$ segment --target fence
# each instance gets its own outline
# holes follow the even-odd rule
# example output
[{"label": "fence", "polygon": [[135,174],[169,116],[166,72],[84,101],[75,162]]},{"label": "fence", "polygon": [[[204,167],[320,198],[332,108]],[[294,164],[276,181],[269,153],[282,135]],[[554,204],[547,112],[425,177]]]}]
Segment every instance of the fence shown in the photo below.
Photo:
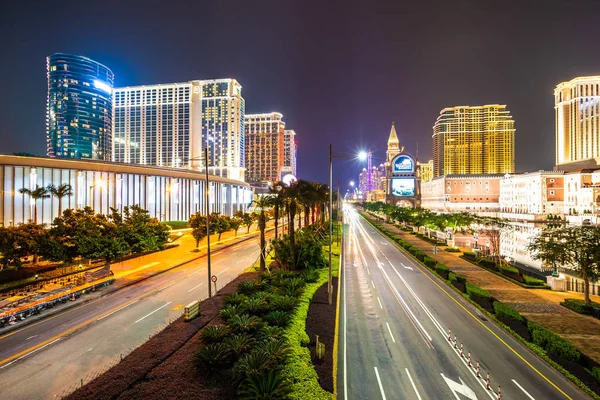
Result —
[{"label": "fence", "polygon": [[[565,277],[566,289],[567,291],[580,293],[584,293],[584,281],[570,277]],[[594,283],[589,283],[590,291],[590,295],[600,295],[600,289],[598,284]]]}]

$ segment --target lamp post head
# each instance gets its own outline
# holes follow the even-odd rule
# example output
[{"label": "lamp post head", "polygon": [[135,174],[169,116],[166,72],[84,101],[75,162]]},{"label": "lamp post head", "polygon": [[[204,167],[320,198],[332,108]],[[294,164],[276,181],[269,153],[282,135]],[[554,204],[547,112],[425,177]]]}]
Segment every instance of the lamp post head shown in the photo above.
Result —
[{"label": "lamp post head", "polygon": [[363,151],[360,151],[357,156],[358,156],[358,159],[363,161],[367,159],[367,152]]}]

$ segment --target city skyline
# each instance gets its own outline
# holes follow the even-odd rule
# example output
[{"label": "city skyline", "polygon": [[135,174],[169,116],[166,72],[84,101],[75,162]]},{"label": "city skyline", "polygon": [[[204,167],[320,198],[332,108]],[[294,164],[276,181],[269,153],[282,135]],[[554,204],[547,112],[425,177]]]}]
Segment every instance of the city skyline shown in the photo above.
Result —
[{"label": "city skyline", "polygon": [[[5,50],[13,54],[12,61],[0,67],[1,76],[7,77],[5,89],[12,100],[1,114],[0,135],[5,151],[45,154],[44,129],[45,77],[42,71],[45,56],[60,51],[84,55],[111,67],[116,77],[115,86],[132,86],[147,83],[184,81],[191,78],[208,79],[217,76],[233,77],[244,86],[248,113],[276,109],[285,112],[287,123],[303,134],[298,147],[316,150],[299,154],[300,176],[325,181],[327,176],[327,143],[333,143],[335,151],[352,152],[369,148],[377,161],[382,159],[390,121],[396,121],[398,134],[407,149],[415,155],[418,141],[420,159],[432,158],[431,125],[440,109],[455,104],[507,104],[522,134],[516,137],[516,172],[553,168],[555,159],[554,130],[553,89],[557,84],[580,76],[597,75],[600,58],[592,53],[580,58],[581,50],[593,45],[593,16],[600,4],[586,0],[586,13],[582,16],[569,2],[557,1],[547,4],[542,14],[535,6],[508,1],[501,12],[490,12],[494,6],[483,4],[471,8],[469,1],[454,5],[440,4],[432,12],[421,5],[378,4],[371,7],[357,2],[341,9],[325,3],[314,13],[303,3],[295,2],[270,8],[240,4],[230,9],[224,3],[203,9],[203,32],[219,29],[216,17],[228,12],[231,24],[244,31],[245,41],[240,42],[234,30],[219,35],[219,39],[198,43],[197,51],[190,52],[186,41],[177,40],[190,32],[197,5],[169,9],[156,3],[148,7],[108,2],[84,10],[95,19],[83,18],[84,11],[67,1],[60,4],[12,4],[2,16],[2,38],[21,37],[19,44],[6,43]],[[348,162],[336,172],[342,181],[348,181],[365,166]],[[566,40],[559,27],[576,24],[576,40]],[[154,29],[155,24],[175,12],[179,19],[176,25],[164,23],[165,29]],[[456,40],[464,43],[460,50],[448,52]],[[134,30],[127,22],[133,15],[139,17]],[[18,25],[10,22],[20,15],[29,16]],[[70,24],[52,24],[58,18],[68,19]],[[512,29],[502,29],[509,14]],[[443,66],[433,61],[441,56],[447,59]],[[526,153],[534,144],[539,150],[533,155]],[[40,35],[52,27],[53,35]],[[26,114],[20,108],[29,101]],[[304,30],[307,21],[314,29]]]}]

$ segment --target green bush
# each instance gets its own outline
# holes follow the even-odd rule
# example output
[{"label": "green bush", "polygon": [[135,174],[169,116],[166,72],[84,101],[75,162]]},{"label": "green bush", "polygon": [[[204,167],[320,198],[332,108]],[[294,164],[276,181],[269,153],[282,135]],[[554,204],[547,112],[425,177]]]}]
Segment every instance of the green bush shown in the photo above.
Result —
[{"label": "green bush", "polygon": [[246,295],[251,295],[259,290],[259,283],[258,285],[256,281],[247,281],[239,283],[237,289],[239,293]]},{"label": "green bush", "polygon": [[434,267],[436,262],[433,258],[426,256],[423,261],[425,265],[426,265],[430,268],[432,268]]},{"label": "green bush", "polygon": [[258,315],[264,312],[269,308],[267,302],[259,298],[252,297],[244,301],[239,307],[240,311],[243,313],[254,315]]},{"label": "green bush", "polygon": [[228,346],[223,343],[211,343],[204,346],[197,351],[194,356],[194,363],[201,372],[211,375],[224,369],[228,368],[232,361],[232,353]]},{"label": "green bush", "polygon": [[530,276],[526,275],[522,275],[526,284],[530,286],[539,286],[543,287],[546,286],[546,282],[540,279]]},{"label": "green bush", "polygon": [[307,283],[313,283],[317,281],[319,276],[318,272],[314,270],[305,270],[307,271],[303,271],[300,275],[300,278],[306,282]]},{"label": "green bush", "polygon": [[511,274],[520,275],[520,271],[516,268],[512,266],[505,265],[501,265],[498,267],[500,272],[504,274]]},{"label": "green bush", "polygon": [[478,258],[474,252],[464,252],[463,255],[463,257],[469,260],[474,261]]},{"label": "green bush", "polygon": [[237,398],[242,400],[267,399],[285,399],[290,391],[290,385],[279,371],[269,370],[260,375],[246,378],[240,385],[237,392],[238,396]]},{"label": "green bush", "polygon": [[284,311],[271,311],[265,316],[265,320],[271,325],[273,326],[284,327],[289,323],[290,317],[288,313]]},{"label": "green bush", "polygon": [[284,329],[280,327],[274,326],[270,326],[266,325],[261,328],[257,333],[258,340],[263,341],[276,340],[281,339],[284,335]]},{"label": "green bush", "polygon": [[230,305],[239,305],[248,298],[244,295],[239,293],[230,293],[232,294],[225,295],[223,298],[223,303],[225,306]]},{"label": "green bush", "polygon": [[238,306],[234,305],[230,305],[223,307],[219,312],[222,318],[226,321],[228,321],[235,316],[240,314],[240,310]]},{"label": "green bush", "polygon": [[173,221],[169,221],[161,222],[163,225],[167,225],[170,229],[174,229],[174,230],[187,228],[188,226],[188,221],[184,221],[174,220]]},{"label": "green bush", "polygon": [[251,316],[247,314],[239,315],[235,314],[228,322],[229,327],[235,332],[241,333],[242,332],[254,332],[259,329],[262,325],[262,320],[255,316]]},{"label": "green bush", "polygon": [[579,361],[581,354],[571,343],[558,335],[540,326],[531,322],[528,322],[528,328],[532,338],[532,342],[544,349],[548,353],[567,361]]},{"label": "green bush", "polygon": [[201,332],[201,339],[205,344],[222,342],[226,336],[230,335],[230,330],[228,326],[224,325],[215,325],[209,326],[204,328]]},{"label": "green bush", "polygon": [[418,252],[419,252],[419,249],[413,246],[410,246],[408,249],[409,252],[414,255]]},{"label": "green bush", "polygon": [[288,234],[280,238],[274,239],[270,242],[274,252],[274,257],[283,267],[291,269],[312,269],[321,267],[327,265],[322,248],[322,239],[316,231],[312,229],[302,229],[296,232],[295,237],[296,244],[295,248],[294,259],[290,252],[290,238]]},{"label": "green bush", "polygon": [[600,368],[598,367],[592,367],[592,369],[587,371],[598,381],[599,383],[600,381]]},{"label": "green bush", "polygon": [[246,333],[240,333],[242,334],[231,335],[227,337],[223,340],[223,343],[228,346],[228,347],[235,356],[239,358],[241,356],[249,352],[255,344],[256,340],[250,335]]},{"label": "green bush", "polygon": [[568,298],[559,304],[575,312],[582,314],[588,315],[592,315],[594,307],[600,307],[600,304],[593,302],[592,301],[592,305],[586,305],[584,300],[576,299],[568,299]]},{"label": "green bush", "polygon": [[524,319],[517,310],[498,301],[493,301],[494,312],[498,317],[509,318],[519,322],[524,323],[525,321]]},{"label": "green bush", "polygon": [[426,258],[426,253],[423,252],[419,250],[420,251],[415,252],[415,257],[420,261],[424,261],[425,256]]},{"label": "green bush", "polygon": [[449,252],[454,253],[458,253],[462,251],[458,248],[454,247],[448,247],[443,250]]},{"label": "green bush", "polygon": [[276,311],[284,311],[288,312],[293,310],[297,306],[297,302],[296,298],[288,296],[277,296],[273,298],[273,299],[270,305],[271,310]]},{"label": "green bush", "polygon": [[479,298],[484,300],[491,301],[491,294],[486,290],[468,282],[466,284],[467,294],[472,298]]},{"label": "green bush", "polygon": [[435,265],[435,271],[439,274],[443,276],[448,276],[449,272],[450,272],[449,268],[445,265],[438,263],[436,264]]},{"label": "green bush", "polygon": [[[488,258],[484,258],[479,260],[479,264],[484,267],[492,269],[496,269],[497,267],[496,263],[494,260],[486,259]],[[517,273],[518,275],[518,271],[517,269]]]}]

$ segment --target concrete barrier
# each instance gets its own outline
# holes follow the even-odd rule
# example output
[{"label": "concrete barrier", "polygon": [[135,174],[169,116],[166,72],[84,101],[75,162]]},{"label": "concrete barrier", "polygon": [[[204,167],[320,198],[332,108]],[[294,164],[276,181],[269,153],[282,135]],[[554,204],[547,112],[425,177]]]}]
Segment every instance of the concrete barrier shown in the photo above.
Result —
[{"label": "concrete barrier", "polygon": [[187,322],[199,316],[199,303],[198,301],[194,301],[186,306],[185,305],[184,312],[184,318],[186,322]]}]

